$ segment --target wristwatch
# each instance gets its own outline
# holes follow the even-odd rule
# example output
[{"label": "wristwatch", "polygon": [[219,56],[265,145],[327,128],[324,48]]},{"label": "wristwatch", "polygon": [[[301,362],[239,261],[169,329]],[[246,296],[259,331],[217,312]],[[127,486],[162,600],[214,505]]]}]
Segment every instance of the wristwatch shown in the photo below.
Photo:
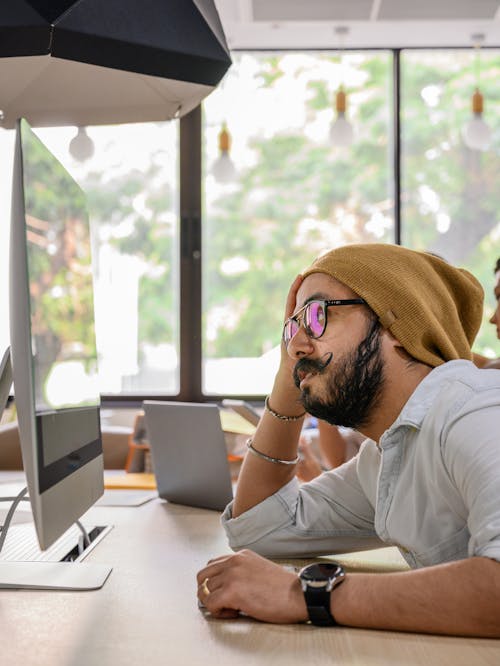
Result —
[{"label": "wristwatch", "polygon": [[335,626],[337,623],[330,610],[330,601],[331,591],[337,586],[345,580],[345,574],[343,568],[335,562],[331,563],[319,563],[311,564],[301,569],[298,574],[308,610],[309,619],[312,624],[319,626]]}]

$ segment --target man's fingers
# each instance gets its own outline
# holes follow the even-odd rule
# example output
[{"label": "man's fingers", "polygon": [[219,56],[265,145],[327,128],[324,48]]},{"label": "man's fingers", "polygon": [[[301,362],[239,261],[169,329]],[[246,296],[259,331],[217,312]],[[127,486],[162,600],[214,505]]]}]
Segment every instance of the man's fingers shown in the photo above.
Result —
[{"label": "man's fingers", "polygon": [[295,279],[290,288],[287,299],[286,303],[285,314],[285,320],[290,317],[293,313],[296,307],[296,300],[297,292],[303,280],[302,276],[298,275]]},{"label": "man's fingers", "polygon": [[207,565],[215,564],[216,563],[225,561],[234,556],[231,554],[229,555],[225,555],[219,556],[215,558],[210,558],[212,559],[208,560]]},{"label": "man's fingers", "polygon": [[228,596],[225,594],[224,583],[221,576],[204,579],[198,587],[198,598],[204,608],[210,612],[210,614],[219,619],[232,619],[238,617],[239,613],[237,608],[228,607],[228,600],[223,598]]},{"label": "man's fingers", "polygon": [[198,597],[203,601],[212,594],[220,589],[223,585],[223,581],[221,576],[212,575],[204,578],[198,585]]},{"label": "man's fingers", "polygon": [[234,619],[239,617],[240,613],[236,610],[225,608],[223,608],[218,610],[210,611],[211,615],[218,619]]},{"label": "man's fingers", "polygon": [[209,578],[219,573],[222,569],[227,561],[234,556],[230,555],[229,556],[222,556],[209,560],[206,566],[197,573],[197,579],[198,585],[201,585],[205,578]]}]

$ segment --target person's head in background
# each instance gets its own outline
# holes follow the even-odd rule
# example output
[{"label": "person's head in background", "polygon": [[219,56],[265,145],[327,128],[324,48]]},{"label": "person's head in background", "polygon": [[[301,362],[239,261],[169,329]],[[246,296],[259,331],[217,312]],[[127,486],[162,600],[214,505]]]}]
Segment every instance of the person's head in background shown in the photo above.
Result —
[{"label": "person's head in background", "polygon": [[497,336],[500,340],[500,258],[498,258],[494,269],[495,280],[494,287],[494,293],[496,301],[496,307],[492,316],[489,321],[496,326]]}]

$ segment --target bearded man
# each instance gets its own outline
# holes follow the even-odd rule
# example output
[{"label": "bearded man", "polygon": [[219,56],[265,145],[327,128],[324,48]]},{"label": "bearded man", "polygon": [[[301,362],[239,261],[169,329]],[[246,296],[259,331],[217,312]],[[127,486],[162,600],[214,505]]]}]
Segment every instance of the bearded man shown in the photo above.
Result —
[{"label": "bearded man", "polygon": [[[242,467],[235,498],[222,515],[231,548],[241,552],[212,560],[198,574],[198,598],[215,617],[235,617],[240,611],[265,622],[288,623],[307,621],[324,627],[338,625],[472,636],[500,636],[500,371],[477,369],[471,361],[471,345],[481,323],[483,292],[475,277],[433,255],[387,244],[363,244],[340,247],[320,257],[293,283],[287,300],[280,369]],[[332,424],[353,427],[367,438],[355,458],[303,485],[294,476],[302,419],[305,411]],[[334,562],[309,565],[298,575],[261,556],[276,558],[307,557],[390,546],[397,546],[412,570],[385,574],[346,573]]]}]

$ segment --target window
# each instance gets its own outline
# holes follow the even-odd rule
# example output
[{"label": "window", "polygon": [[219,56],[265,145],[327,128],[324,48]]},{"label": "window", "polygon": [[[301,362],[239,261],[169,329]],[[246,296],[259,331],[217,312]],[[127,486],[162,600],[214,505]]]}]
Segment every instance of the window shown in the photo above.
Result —
[{"label": "window", "polygon": [[[496,260],[500,255],[500,193],[498,185],[500,162],[498,143],[485,152],[469,149],[464,143],[462,130],[471,115],[471,98],[474,91],[477,61],[470,50],[404,51],[401,62],[402,94],[401,98],[402,154],[402,244],[416,249],[433,251],[451,263],[467,268],[481,281],[486,293],[483,325],[474,347],[478,352],[496,357],[499,351],[494,328],[488,321],[493,309],[493,271]],[[481,55],[481,87],[484,97],[484,118],[493,128],[500,115],[500,97],[498,93],[498,81],[500,77],[500,50],[486,50]]]},{"label": "window", "polygon": [[[484,118],[494,130],[492,145],[487,152],[470,151],[464,144],[461,131],[471,113],[471,98],[475,84],[475,55],[472,49],[435,49],[431,50],[316,52],[244,52],[233,54],[234,63],[223,81],[203,103],[201,127],[199,109],[180,121],[87,128],[95,146],[94,158],[77,164],[67,153],[74,127],[35,130],[87,192],[95,238],[97,325],[101,388],[106,400],[140,401],[145,396],[170,396],[189,401],[222,396],[261,396],[270,391],[279,360],[279,347],[285,298],[292,279],[322,251],[347,242],[395,242],[436,253],[470,270],[482,283],[486,293],[484,321],[474,350],[492,357],[500,354],[494,328],[488,321],[493,309],[493,267],[500,254],[500,136],[496,127],[500,109],[500,49],[481,49],[480,81],[485,105]],[[354,129],[354,142],[348,149],[333,146],[329,137],[335,91],[343,83],[347,93],[347,116]],[[237,170],[233,182],[219,183],[211,172],[218,155],[218,135],[224,122],[232,136],[231,157]],[[2,207],[10,200],[9,132],[0,131]],[[6,317],[7,288],[0,290],[0,343],[9,344]],[[398,91],[400,102],[400,143],[393,114]],[[6,242],[0,243],[0,268],[7,276]],[[183,202],[182,235],[179,210],[179,191]],[[202,190],[200,272],[200,181]],[[198,154],[201,145],[202,168],[200,177]],[[179,173],[179,152],[181,156],[182,188]]]},{"label": "window", "polygon": [[71,173],[87,194],[92,229],[96,320],[100,391],[108,395],[149,394],[175,395],[179,392],[178,241],[178,122],[154,123],[87,128],[95,147],[93,158],[79,163],[68,154],[68,145],[74,133],[74,128],[35,129],[38,135]]},{"label": "window", "polygon": [[[203,391],[208,394],[263,394],[270,391],[279,360],[279,348],[284,303],[291,280],[318,255],[331,247],[354,241],[394,242],[394,229],[391,151],[392,140],[391,95],[392,56],[386,52],[337,54],[327,53],[239,54],[221,86],[204,101],[203,334]],[[349,149],[332,146],[329,135],[334,115],[333,102],[336,89],[348,80],[348,117],[354,127],[354,143]],[[224,121],[233,138],[231,153],[237,172],[235,182],[218,184],[211,171],[218,152],[217,136]]]}]

